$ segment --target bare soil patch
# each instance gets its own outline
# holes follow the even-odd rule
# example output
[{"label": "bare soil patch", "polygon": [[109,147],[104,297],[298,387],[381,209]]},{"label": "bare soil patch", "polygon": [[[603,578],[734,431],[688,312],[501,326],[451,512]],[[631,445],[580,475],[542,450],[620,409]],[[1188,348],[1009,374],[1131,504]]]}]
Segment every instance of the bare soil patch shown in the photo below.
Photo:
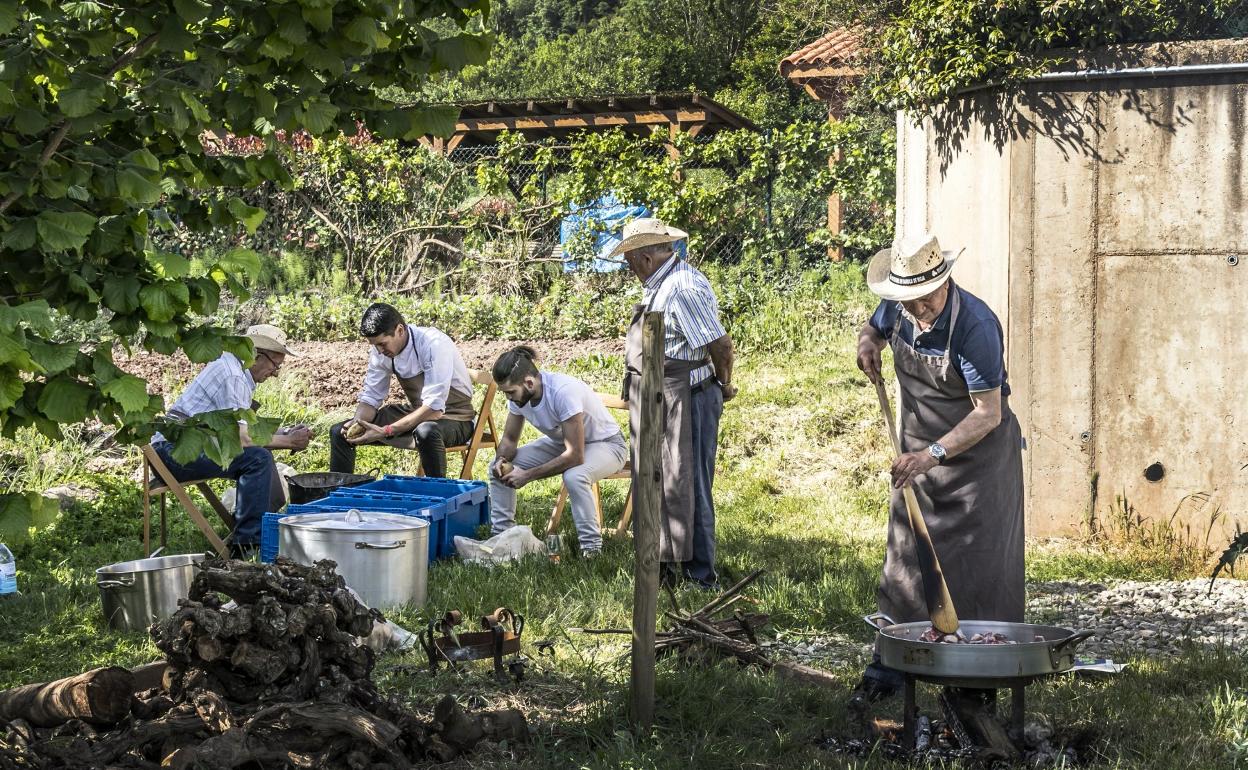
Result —
[{"label": "bare soil patch", "polygon": [[[288,358],[281,376],[298,378],[307,386],[306,397],[328,411],[354,405],[367,367],[369,347],[361,342],[317,342],[291,343],[300,356]],[[525,344],[537,349],[541,365],[564,370],[574,361],[594,354],[622,355],[623,339],[600,339],[574,340],[560,339],[529,341],[494,340],[469,340],[456,343],[469,368],[488,369],[503,352],[517,345]],[[118,364],[123,370],[148,380],[150,392],[168,396],[179,392],[201,368],[179,353],[174,356],[141,353],[129,358],[118,355]],[[392,397],[403,398],[396,383],[392,383]]]}]

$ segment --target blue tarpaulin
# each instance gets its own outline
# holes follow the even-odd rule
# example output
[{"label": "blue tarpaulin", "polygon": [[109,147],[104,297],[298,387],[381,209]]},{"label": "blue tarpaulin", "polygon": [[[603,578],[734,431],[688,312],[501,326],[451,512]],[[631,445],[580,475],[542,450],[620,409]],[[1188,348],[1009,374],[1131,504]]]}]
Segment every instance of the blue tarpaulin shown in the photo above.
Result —
[{"label": "blue tarpaulin", "polygon": [[[621,232],[625,224],[633,219],[653,216],[651,209],[643,205],[629,205],[620,203],[614,195],[609,193],[595,201],[581,206],[573,205],[560,223],[560,244],[563,250],[565,272],[583,269],[598,272],[609,272],[621,269],[626,266],[618,257],[613,260],[606,257],[622,241]],[[586,239],[592,242],[593,260],[587,258]],[[683,256],[685,245],[683,241],[678,245],[678,252]]]}]

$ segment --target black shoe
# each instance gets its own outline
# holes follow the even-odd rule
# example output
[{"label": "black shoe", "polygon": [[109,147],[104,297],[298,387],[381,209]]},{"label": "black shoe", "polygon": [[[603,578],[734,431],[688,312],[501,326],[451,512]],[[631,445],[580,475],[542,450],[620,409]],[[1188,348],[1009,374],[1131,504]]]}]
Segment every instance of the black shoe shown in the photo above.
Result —
[{"label": "black shoe", "polygon": [[228,544],[228,553],[230,558],[239,560],[252,561],[258,557],[260,547],[258,543],[236,543],[232,542]]},{"label": "black shoe", "polygon": [[865,711],[869,705],[884,701],[897,695],[900,689],[896,686],[870,676],[863,676],[851,693],[848,703],[850,709],[860,712]]}]

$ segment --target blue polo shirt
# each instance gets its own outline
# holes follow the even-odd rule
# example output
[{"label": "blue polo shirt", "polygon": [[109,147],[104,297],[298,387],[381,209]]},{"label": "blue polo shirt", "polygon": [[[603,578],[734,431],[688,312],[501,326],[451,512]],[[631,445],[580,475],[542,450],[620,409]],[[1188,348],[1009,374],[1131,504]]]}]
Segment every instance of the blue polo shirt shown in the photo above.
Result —
[{"label": "blue polo shirt", "polygon": [[887,340],[891,337],[894,323],[900,313],[902,317],[898,330],[903,339],[925,355],[942,355],[948,345],[952,362],[961,374],[970,392],[979,392],[1001,388],[1003,397],[1010,394],[1004,362],[1003,330],[997,316],[983,301],[955,284],[952,288],[958,292],[960,303],[959,315],[951,346],[949,343],[949,327],[953,305],[952,296],[931,328],[914,338],[915,326],[902,312],[901,304],[897,301],[883,300],[870,319],[870,325]]}]

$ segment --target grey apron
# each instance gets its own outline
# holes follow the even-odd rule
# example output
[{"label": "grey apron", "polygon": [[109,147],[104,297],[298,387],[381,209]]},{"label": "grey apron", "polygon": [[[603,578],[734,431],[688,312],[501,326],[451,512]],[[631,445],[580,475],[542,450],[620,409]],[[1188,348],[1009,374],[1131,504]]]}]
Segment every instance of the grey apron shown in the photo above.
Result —
[{"label": "grey apron", "polygon": [[[1001,404],[1002,422],[972,448],[929,470],[912,484],[960,619],[1023,622],[1025,604],[1023,490],[1020,427],[1003,394]],[[951,360],[949,342],[942,356],[922,354],[901,337],[899,315],[890,339],[899,387],[901,444],[904,452],[922,451],[946,434],[973,410],[966,382]],[[899,623],[920,621],[928,617],[908,514],[900,489],[892,492],[886,561],[878,591],[879,608]],[[950,284],[950,343],[958,320],[960,304],[957,288]]]},{"label": "grey apron", "polygon": [[[401,377],[395,370],[394,374],[410,405],[392,404],[382,407],[375,418],[382,425],[389,424],[414,411],[422,405],[422,396],[424,381],[424,372],[411,377]],[[448,393],[444,412],[440,420],[447,420],[472,422],[476,416],[471,397],[451,388]],[[382,439],[378,443],[397,448],[416,449],[416,438],[414,432],[410,431],[404,434]]]},{"label": "grey apron", "polygon": [[[661,464],[662,494],[661,504],[660,562],[687,562],[693,560],[695,502],[693,476],[696,465],[693,442],[690,373],[707,364],[707,359],[689,361],[665,356],[663,371],[664,431]],[[634,306],[633,316],[626,338],[625,373],[623,398],[628,402],[634,479],[638,466],[636,455],[640,425],[643,319],[651,303],[639,303]]]}]

